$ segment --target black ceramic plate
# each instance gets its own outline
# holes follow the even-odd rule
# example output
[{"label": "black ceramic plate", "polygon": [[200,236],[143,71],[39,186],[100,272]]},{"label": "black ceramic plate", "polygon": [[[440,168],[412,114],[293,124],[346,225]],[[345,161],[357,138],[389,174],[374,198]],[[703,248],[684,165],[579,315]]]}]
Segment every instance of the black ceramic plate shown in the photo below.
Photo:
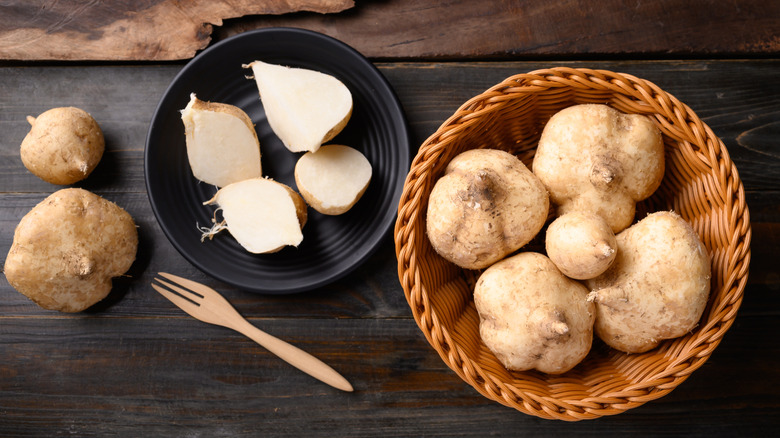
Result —
[{"label": "black ceramic plate", "polygon": [[[391,87],[379,71],[354,49],[328,36],[300,29],[275,28],[248,32],[227,39],[202,52],[184,67],[163,95],[151,122],[145,152],[145,179],[151,206],[162,229],[174,246],[188,261],[207,274],[244,290],[272,294],[294,293],[314,289],[334,281],[351,272],[377,248],[394,222],[401,191],[409,163],[409,145],[408,130],[402,109]],[[295,164],[300,155],[287,150],[268,125],[254,80],[246,78],[252,72],[241,66],[255,60],[315,70],[332,75],[346,84],[353,96],[353,114],[345,129],[329,143],[345,144],[360,150],[372,164],[373,174],[370,184],[363,196],[351,210],[341,216],[324,216],[310,208],[308,221],[303,230],[304,240],[297,248],[289,247],[272,254],[256,255],[245,251],[226,230],[203,243],[197,226],[210,226],[215,207],[201,205],[216,193],[216,187],[194,179],[187,159],[184,132],[180,114],[193,92],[202,100],[232,104],[244,110],[255,123],[260,142],[264,175],[296,188],[293,173]]]}]

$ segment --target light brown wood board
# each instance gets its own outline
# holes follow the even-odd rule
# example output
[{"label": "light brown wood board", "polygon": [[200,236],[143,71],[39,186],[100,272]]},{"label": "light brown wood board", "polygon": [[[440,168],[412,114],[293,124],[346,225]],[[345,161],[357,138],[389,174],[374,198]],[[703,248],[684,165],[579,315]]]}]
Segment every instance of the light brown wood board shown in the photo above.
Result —
[{"label": "light brown wood board", "polygon": [[155,61],[189,59],[209,45],[214,26],[222,26],[223,20],[250,15],[276,15],[304,11],[325,14],[340,12],[355,5],[352,0],[217,0],[149,0],[128,2],[110,1],[46,0],[42,1],[12,1],[0,6],[0,60],[147,60]]}]

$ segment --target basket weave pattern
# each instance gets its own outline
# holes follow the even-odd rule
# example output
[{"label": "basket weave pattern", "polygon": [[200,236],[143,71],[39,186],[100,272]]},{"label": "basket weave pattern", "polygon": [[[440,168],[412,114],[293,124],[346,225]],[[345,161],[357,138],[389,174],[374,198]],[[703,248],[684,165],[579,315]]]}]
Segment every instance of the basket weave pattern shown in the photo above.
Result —
[{"label": "basket weave pattern", "polygon": [[[412,164],[400,199],[395,239],[399,278],[414,318],[428,341],[448,366],[484,396],[525,413],[549,419],[576,421],[620,413],[668,394],[707,360],[735,319],[748,277],[751,231],[743,185],[722,141],[685,105],[650,82],[629,75],[600,70],[553,68],[513,76],[463,104],[420,148]],[[478,328],[479,320],[472,298],[473,285],[481,272],[460,269],[437,255],[427,240],[425,221],[429,193],[449,161],[460,152],[476,148],[497,148],[513,153],[530,166],[541,131],[548,119],[560,109],[579,103],[605,103],[625,113],[647,114],[663,132],[667,167],[662,185],[652,197],[637,206],[637,219],[652,211],[675,210],[693,226],[710,252],[712,263],[712,286],[708,306],[698,326],[686,336],[665,342],[647,353],[629,355],[613,350],[596,339],[588,358],[568,373],[557,376],[535,372],[511,372],[506,370],[481,341]]]}]

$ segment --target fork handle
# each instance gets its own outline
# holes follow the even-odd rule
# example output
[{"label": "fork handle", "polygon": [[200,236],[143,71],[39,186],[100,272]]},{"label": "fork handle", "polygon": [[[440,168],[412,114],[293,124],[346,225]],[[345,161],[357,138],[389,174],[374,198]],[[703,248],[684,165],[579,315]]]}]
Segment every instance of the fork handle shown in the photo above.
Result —
[{"label": "fork handle", "polygon": [[251,339],[291,365],[319,380],[335,388],[349,392],[353,391],[352,385],[341,375],[328,365],[310,354],[300,349],[257,328],[243,318],[236,322],[231,328],[243,334]]}]

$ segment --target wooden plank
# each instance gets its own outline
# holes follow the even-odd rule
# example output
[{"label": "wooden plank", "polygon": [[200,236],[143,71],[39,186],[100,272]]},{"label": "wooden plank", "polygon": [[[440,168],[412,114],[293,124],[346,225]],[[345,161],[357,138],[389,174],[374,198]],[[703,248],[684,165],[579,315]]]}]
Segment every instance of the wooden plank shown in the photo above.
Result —
[{"label": "wooden plank", "polygon": [[213,26],[222,26],[223,20],[250,14],[280,14],[302,11],[325,13],[339,12],[354,6],[353,0],[323,0],[219,1],[201,0],[177,1],[155,0],[140,2],[109,1],[105,2],[61,1],[48,0],[40,2],[16,1],[4,2],[0,21],[0,59],[31,60],[164,60],[191,58],[199,50],[205,48],[210,43]]},{"label": "wooden plank", "polygon": [[[0,59],[29,60],[166,60],[189,58],[209,44],[213,27],[215,41],[252,29],[281,26],[311,29],[336,37],[353,46],[367,56],[379,59],[444,58],[452,59],[518,56],[532,57],[558,55],[570,57],[612,56],[673,57],[731,55],[772,55],[780,51],[780,3],[754,0],[725,3],[677,0],[626,3],[620,0],[569,0],[554,2],[508,2],[497,0],[439,2],[435,1],[401,0],[390,2],[359,2],[354,8],[352,0],[240,1],[203,1],[90,2],[62,1],[24,2],[5,2],[0,19]],[[284,14],[293,11],[315,11],[306,13]],[[324,14],[347,10],[337,15]]]},{"label": "wooden plank", "polygon": [[771,55],[780,52],[780,2],[753,0],[726,2],[671,0],[626,2],[619,0],[581,0],[508,2],[500,0],[438,2],[434,1],[399,0],[391,2],[358,2],[356,7],[335,19],[311,14],[298,14],[286,16],[250,16],[230,21],[215,31],[215,41],[251,29],[278,26],[300,27],[317,31],[339,38],[371,58],[394,59],[421,58],[452,58],[517,57],[537,58],[541,56],[590,57],[674,57],[728,55],[734,54]]},{"label": "wooden plank", "polygon": [[609,431],[634,431],[649,435],[742,436],[770,436],[778,420],[772,414],[773,388],[765,383],[776,378],[775,362],[780,359],[778,344],[766,344],[763,334],[773,330],[779,304],[776,294],[767,293],[763,312],[743,313],[708,363],[668,396],[604,421],[575,425],[535,419],[486,400],[447,368],[408,319],[268,319],[254,323],[323,359],[350,379],[357,390],[349,395],[327,387],[280,361],[250,341],[226,329],[204,325],[189,318],[104,318],[94,317],[29,318],[3,321],[0,327],[0,404],[3,414],[0,429],[5,437],[26,434],[45,436],[69,433],[79,436],[132,436],[141,430],[153,436],[180,436],[194,434],[209,436],[271,435],[276,436],[365,436],[368,431],[385,436],[484,436],[486,430],[502,435],[523,433],[598,436]]},{"label": "wooden plank", "polygon": [[[606,69],[635,75],[653,82],[691,107],[724,142],[737,166],[748,190],[773,190],[780,186],[780,169],[765,164],[778,158],[775,141],[778,128],[777,114],[780,104],[774,96],[780,95],[780,84],[776,79],[780,60],[723,61],[701,60],[697,61],[505,62],[461,63],[376,63],[396,91],[408,116],[412,138],[412,152],[465,101],[511,75],[554,66]],[[0,100],[4,108],[0,115],[0,192],[45,192],[53,187],[26,172],[18,158],[18,147],[29,128],[25,116],[38,114],[54,106],[74,105],[89,111],[101,125],[107,138],[106,160],[85,183],[89,188],[100,191],[144,191],[142,160],[146,134],[156,106],[165,89],[181,67],[177,65],[161,66],[112,66],[10,67],[0,68]]]}]

